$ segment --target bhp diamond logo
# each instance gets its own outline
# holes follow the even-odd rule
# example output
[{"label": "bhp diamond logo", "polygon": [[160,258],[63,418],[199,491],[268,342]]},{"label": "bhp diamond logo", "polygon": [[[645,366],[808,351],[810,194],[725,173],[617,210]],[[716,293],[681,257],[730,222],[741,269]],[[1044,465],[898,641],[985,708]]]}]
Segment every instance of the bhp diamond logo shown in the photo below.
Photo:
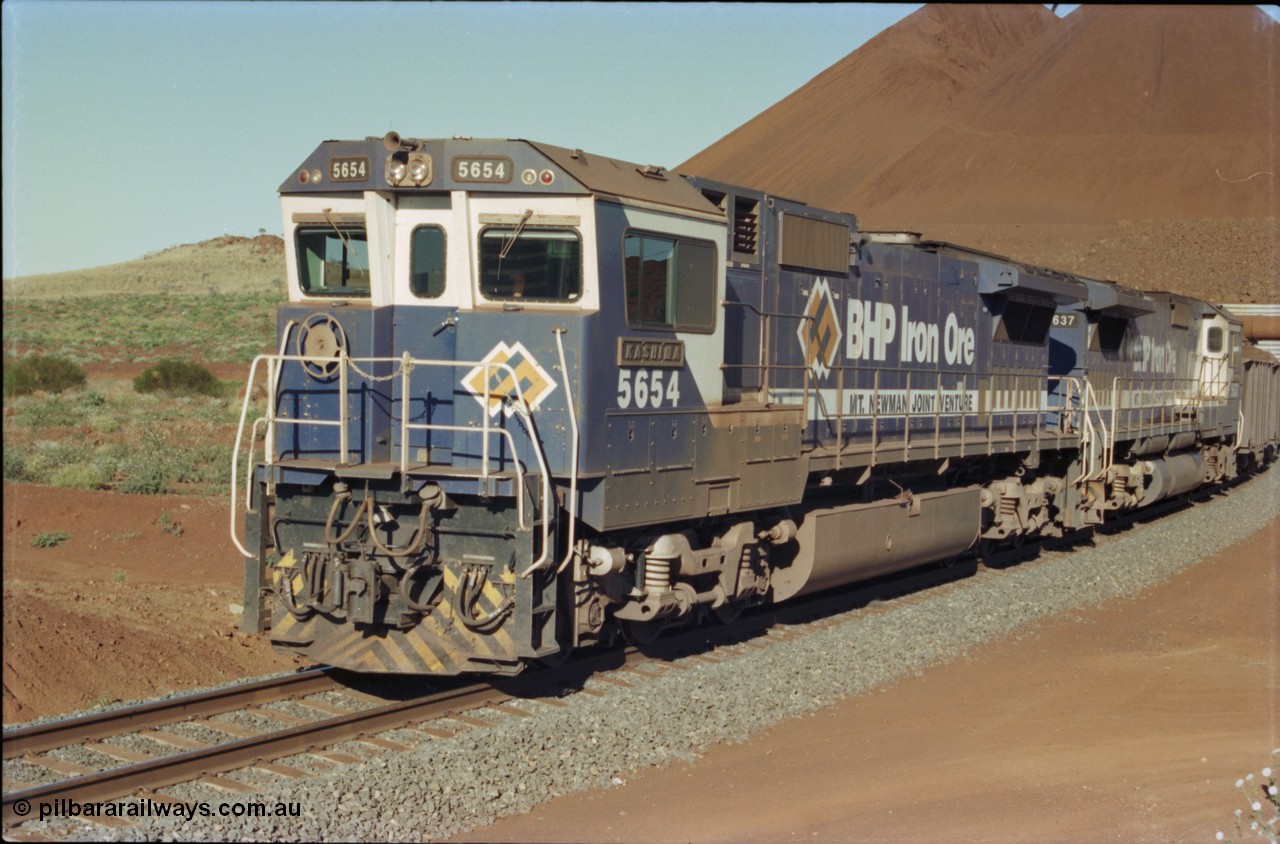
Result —
[{"label": "bhp diamond logo", "polygon": [[801,321],[797,333],[805,358],[806,367],[811,368],[819,378],[825,378],[834,364],[842,337],[839,320],[828,280],[824,278],[816,281],[810,293],[805,310],[806,319]]},{"label": "bhp diamond logo", "polygon": [[554,381],[520,342],[510,346],[501,341],[482,359],[484,363],[503,364],[507,365],[488,367],[488,379],[484,365],[476,366],[464,376],[461,383],[492,416],[502,409],[509,418],[515,410],[514,403],[522,393],[532,411],[557,387]]}]

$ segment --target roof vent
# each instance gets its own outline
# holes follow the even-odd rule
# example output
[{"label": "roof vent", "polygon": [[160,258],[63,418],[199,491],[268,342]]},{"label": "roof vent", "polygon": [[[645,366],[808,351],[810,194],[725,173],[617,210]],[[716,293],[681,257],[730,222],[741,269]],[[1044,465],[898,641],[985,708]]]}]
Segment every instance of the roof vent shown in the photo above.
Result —
[{"label": "roof vent", "polygon": [[758,212],[758,201],[743,196],[735,196],[733,201],[732,238],[734,257],[744,257],[754,260],[757,255],[757,244],[759,223]]}]

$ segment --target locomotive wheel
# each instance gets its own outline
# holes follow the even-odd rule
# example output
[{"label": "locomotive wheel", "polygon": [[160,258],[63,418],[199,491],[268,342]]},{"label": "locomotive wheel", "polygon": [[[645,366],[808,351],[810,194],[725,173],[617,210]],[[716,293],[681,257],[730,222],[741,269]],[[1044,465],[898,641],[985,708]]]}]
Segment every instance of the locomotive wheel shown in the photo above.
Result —
[{"label": "locomotive wheel", "polygon": [[998,556],[1010,555],[1004,564],[1006,566],[1018,560],[1017,552],[1026,544],[1026,535],[1018,532],[1002,540],[990,539],[980,539],[978,549],[979,559],[985,565],[991,566]]},{"label": "locomotive wheel", "polygon": [[721,623],[727,625],[734,623],[740,618],[745,607],[744,601],[734,601],[732,602],[727,602],[719,607],[712,609],[712,613],[717,620]]},{"label": "locomotive wheel", "polygon": [[545,657],[537,658],[532,661],[535,666],[541,668],[553,669],[565,665],[569,660],[573,652],[573,647],[563,647],[559,652],[554,655]]},{"label": "locomotive wheel", "polygon": [[656,622],[635,622],[624,620],[620,622],[622,636],[628,643],[636,647],[643,647],[651,644],[657,640],[661,634],[663,626]]}]

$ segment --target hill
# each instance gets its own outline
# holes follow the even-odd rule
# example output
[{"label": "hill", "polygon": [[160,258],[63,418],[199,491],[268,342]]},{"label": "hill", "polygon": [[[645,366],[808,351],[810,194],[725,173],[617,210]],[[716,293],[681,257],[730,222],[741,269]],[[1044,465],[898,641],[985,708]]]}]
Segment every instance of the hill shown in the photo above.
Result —
[{"label": "hill", "polygon": [[886,30],[787,97],[677,167],[679,171],[748,185],[829,208],[867,214],[871,199],[859,187],[941,126],[952,124],[963,105],[964,93],[992,69],[1039,35],[1062,25],[1044,6],[964,5],[930,4]]},{"label": "hill", "polygon": [[1275,176],[1280,136],[1280,25],[1253,6],[1082,6],[1060,21],[1041,6],[959,6],[928,5],[884,32],[775,105],[674,169],[754,186],[822,206],[855,212],[866,229],[906,229],[1069,270],[1226,301],[1277,301],[1277,241]]},{"label": "hill", "polygon": [[3,299],[48,299],[105,296],[124,294],[283,293],[286,274],[283,241],[274,235],[261,235],[251,238],[228,235],[193,244],[179,245],[138,259],[89,269],[4,279]]},{"label": "hill", "polygon": [[1058,223],[1089,223],[1123,219],[1253,219],[1275,216],[1275,177],[1249,175],[1275,172],[1279,137],[1274,122],[1280,110],[1280,24],[1252,6],[1084,6],[1026,43],[1012,63],[999,67],[966,90],[958,119],[941,126],[862,184],[870,216],[896,226],[908,220]]}]

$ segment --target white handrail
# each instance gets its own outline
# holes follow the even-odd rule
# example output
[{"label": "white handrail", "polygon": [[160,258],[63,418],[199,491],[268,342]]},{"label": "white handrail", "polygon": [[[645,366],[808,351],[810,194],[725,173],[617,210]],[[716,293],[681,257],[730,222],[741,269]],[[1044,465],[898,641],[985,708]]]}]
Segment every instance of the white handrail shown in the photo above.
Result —
[{"label": "white handrail", "polygon": [[[400,451],[401,471],[407,470],[408,430],[445,430],[464,433],[477,431],[473,427],[427,423],[408,423],[409,374],[416,366],[461,367],[483,367],[486,386],[492,382],[491,370],[506,371],[515,394],[514,408],[526,422],[535,456],[541,472],[542,554],[525,572],[523,576],[543,565],[548,557],[549,527],[547,508],[551,498],[549,471],[541,441],[537,435],[530,408],[519,379],[513,368],[505,362],[428,359],[414,359],[406,353],[399,357],[350,358],[343,352],[340,357],[338,420],[282,418],[278,415],[276,388],[281,367],[286,362],[327,364],[334,362],[332,357],[283,354],[286,333],[280,353],[257,355],[252,362],[238,424],[232,458],[230,532],[233,543],[244,556],[252,557],[238,536],[236,502],[239,479],[239,459],[243,444],[243,433],[259,363],[266,363],[270,391],[266,397],[266,414],[254,420],[251,431],[250,459],[259,424],[266,426],[265,465],[273,466],[277,459],[274,451],[275,427],[279,424],[337,426],[339,430],[339,463],[346,463],[349,453],[347,437],[347,367],[362,364],[398,362],[402,365],[402,411]],[[524,467],[516,455],[516,444],[511,432],[491,425],[488,399],[494,397],[487,393],[483,396],[481,481],[488,487],[490,475],[489,436],[495,434],[505,437],[510,445],[511,459],[516,471],[518,519],[520,530],[532,530],[532,523],[526,524],[524,501]],[[250,511],[252,487],[251,473],[246,473],[245,510]],[[577,429],[576,416],[573,420],[575,448],[574,477],[576,481],[576,455]]]},{"label": "white handrail", "polygon": [[579,449],[579,428],[562,339],[565,329],[559,328],[552,331],[555,335],[571,428],[571,461],[570,472],[569,521],[566,556],[557,569],[558,573],[563,571],[573,557],[576,538],[577,496]]},{"label": "white handrail", "polygon": [[[269,465],[274,465],[274,441],[275,425],[283,422],[291,424],[344,425],[345,417],[338,421],[329,420],[279,419],[276,415],[274,388],[278,381],[278,364],[284,360],[293,360],[323,363],[332,361],[331,357],[274,355],[262,354],[255,357],[252,362],[237,427],[237,435],[233,450],[230,483],[230,532],[233,543],[245,557],[254,557],[241,542],[237,533],[236,501],[239,475],[238,464],[243,441],[243,433],[259,363],[265,361],[268,369],[267,382],[272,391],[267,396],[267,416],[256,418],[252,424],[249,447],[251,459],[259,423],[265,424],[265,462]],[[252,481],[246,474],[245,511],[251,512]]]},{"label": "white handrail", "polygon": [[[1084,378],[1080,381],[1085,386],[1082,394],[1084,398],[1084,417],[1088,442],[1088,467],[1082,467],[1083,474],[1072,483],[1077,484],[1081,481],[1094,479],[1103,475],[1110,467],[1111,463],[1107,461],[1097,469],[1091,470],[1094,461],[1096,434],[1090,412],[1092,407],[1099,404],[1091,379]],[[1100,452],[1106,454],[1114,446],[1111,442],[1111,435],[1101,411],[1098,411],[1098,423],[1102,430],[1102,446]]]},{"label": "white handrail", "polygon": [[[522,579],[544,565],[550,555],[549,540],[550,519],[548,512],[548,503],[553,500],[551,495],[549,471],[528,403],[521,395],[520,402],[516,406],[517,413],[524,418],[528,427],[531,441],[535,444],[534,453],[538,461],[541,472],[542,520],[542,547],[540,556],[520,575]],[[523,497],[523,488],[519,494]]]}]

